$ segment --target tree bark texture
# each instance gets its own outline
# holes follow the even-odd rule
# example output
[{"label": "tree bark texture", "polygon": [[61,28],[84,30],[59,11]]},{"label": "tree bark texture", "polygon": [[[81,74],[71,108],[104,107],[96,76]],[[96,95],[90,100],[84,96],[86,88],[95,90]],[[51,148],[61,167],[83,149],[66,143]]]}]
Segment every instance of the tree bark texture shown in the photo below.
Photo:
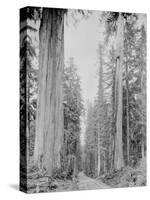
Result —
[{"label": "tree bark texture", "polygon": [[39,63],[39,73],[38,98],[36,120],[36,135],[35,139],[34,160],[35,164],[42,170],[44,167],[47,171],[48,175],[52,175],[53,168],[60,168],[61,165],[60,160],[60,153],[63,140],[63,87],[63,82],[64,43],[64,10],[44,8],[40,29]]},{"label": "tree bark texture", "polygon": [[121,14],[122,13],[119,13],[118,24],[117,36],[116,41],[116,76],[115,87],[116,96],[115,94],[116,100],[116,126],[115,145],[115,149],[114,168],[118,170],[122,168],[124,166],[123,155],[123,150],[122,131],[122,115],[123,111],[122,106],[122,84],[123,58],[123,52],[124,34],[124,20]]}]

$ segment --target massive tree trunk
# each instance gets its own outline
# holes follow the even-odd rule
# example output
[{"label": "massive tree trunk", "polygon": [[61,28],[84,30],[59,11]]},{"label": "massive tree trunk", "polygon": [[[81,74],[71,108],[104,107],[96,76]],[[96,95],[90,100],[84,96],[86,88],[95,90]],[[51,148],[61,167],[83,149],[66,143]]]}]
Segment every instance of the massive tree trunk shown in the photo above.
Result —
[{"label": "massive tree trunk", "polygon": [[63,73],[64,51],[64,10],[44,8],[40,29],[39,62],[39,85],[37,109],[36,122],[36,135],[35,139],[34,160],[35,164],[42,170],[44,167],[47,171],[48,175],[52,175],[53,168],[60,168],[60,155],[61,147],[63,140],[63,96],[62,89]]},{"label": "massive tree trunk", "polygon": [[123,150],[122,131],[122,115],[123,111],[122,106],[122,78],[123,60],[123,54],[124,32],[124,20],[121,14],[122,13],[119,13],[118,24],[117,35],[116,42],[117,40],[116,47],[116,72],[115,91],[116,95],[115,96],[116,100],[115,106],[116,104],[116,128],[115,143],[115,147],[114,164],[114,168],[118,170],[122,167],[124,166],[123,155]]}]

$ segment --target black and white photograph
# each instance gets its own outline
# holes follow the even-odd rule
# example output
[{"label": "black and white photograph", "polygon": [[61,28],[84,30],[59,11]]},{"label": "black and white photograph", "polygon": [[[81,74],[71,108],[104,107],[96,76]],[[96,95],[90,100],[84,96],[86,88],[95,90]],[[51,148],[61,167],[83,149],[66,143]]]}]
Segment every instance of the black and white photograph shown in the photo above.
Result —
[{"label": "black and white photograph", "polygon": [[147,130],[146,126],[147,116],[147,91],[147,68],[147,15],[143,13],[119,12],[91,10],[37,7],[25,7],[20,9],[20,186],[20,190],[26,193],[57,192],[85,190],[108,189],[128,187],[147,186]]}]

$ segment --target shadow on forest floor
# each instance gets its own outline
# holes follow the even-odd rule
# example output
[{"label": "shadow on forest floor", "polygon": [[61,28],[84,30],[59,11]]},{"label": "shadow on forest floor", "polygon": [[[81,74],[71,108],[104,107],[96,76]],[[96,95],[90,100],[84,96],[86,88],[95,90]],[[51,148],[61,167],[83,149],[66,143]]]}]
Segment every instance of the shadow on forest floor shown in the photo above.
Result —
[{"label": "shadow on forest floor", "polygon": [[9,187],[13,189],[14,190],[20,191],[19,190],[19,185],[15,184],[9,184]]}]

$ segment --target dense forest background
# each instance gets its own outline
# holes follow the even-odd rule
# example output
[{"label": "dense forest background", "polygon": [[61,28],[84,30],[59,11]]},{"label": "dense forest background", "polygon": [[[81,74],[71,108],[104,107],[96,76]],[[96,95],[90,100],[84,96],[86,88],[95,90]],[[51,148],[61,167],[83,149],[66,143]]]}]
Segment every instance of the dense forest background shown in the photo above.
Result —
[{"label": "dense forest background", "polygon": [[[104,27],[103,40],[100,35],[100,40],[97,47],[98,67],[98,82],[97,93],[94,98],[94,102],[89,102],[85,104],[82,94],[81,81],[73,54],[68,60],[64,60],[64,23],[69,11],[62,9],[34,8],[23,8],[20,13],[20,108],[21,130],[20,134],[21,152],[21,161],[20,165],[21,171],[21,190],[29,192],[56,191],[118,187],[135,186],[139,186],[146,185],[146,18],[145,14],[106,12],[100,12],[98,17],[99,25]],[[81,20],[88,20],[94,11],[72,10],[72,18],[76,27]],[[84,122],[84,145],[81,144],[81,137],[83,130],[83,120]]]}]

